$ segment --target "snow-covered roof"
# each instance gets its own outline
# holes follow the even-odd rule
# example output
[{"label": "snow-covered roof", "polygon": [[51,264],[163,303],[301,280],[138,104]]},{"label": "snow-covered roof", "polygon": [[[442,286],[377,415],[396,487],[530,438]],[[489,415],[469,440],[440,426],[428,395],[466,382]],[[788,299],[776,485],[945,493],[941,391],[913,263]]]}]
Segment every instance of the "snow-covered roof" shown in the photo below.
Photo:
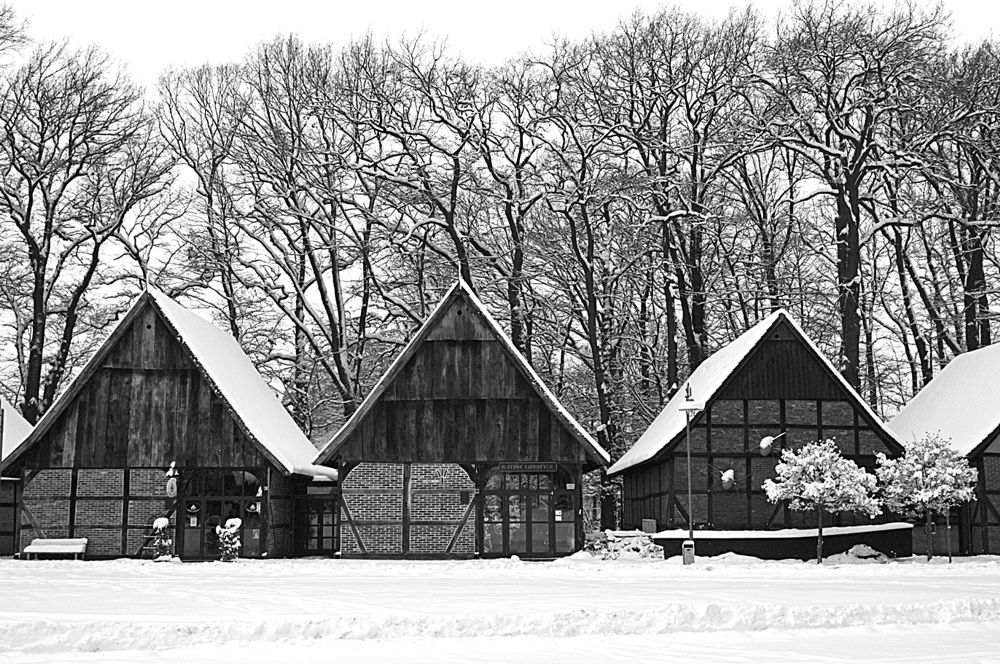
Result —
[{"label": "snow-covered roof", "polygon": [[527,361],[472,289],[460,278],[445,294],[417,332],[398,355],[348,420],[323,447],[316,460],[321,463],[330,460],[338,447],[346,441],[348,437],[399,373],[446,310],[446,305],[458,294],[464,294],[482,316],[496,337],[503,345],[509,357],[517,364],[540,397],[564,425],[568,427],[578,441],[590,449],[592,456],[606,464],[610,461],[610,456],[570,413],[562,405]]},{"label": "snow-covered roof", "polygon": [[188,349],[208,380],[228,404],[237,423],[269,459],[286,472],[312,476],[336,476],[336,470],[314,464],[317,449],[302,432],[282,405],[277,395],[258,372],[235,338],[208,321],[177,303],[156,288],[150,286],[117,323],[104,343],[70,385],[50,407],[34,429],[1,465],[6,466],[33,444],[55,421],[64,409],[98,368],[117,338],[148,301],[160,312],[168,325],[177,335],[181,344]]},{"label": "snow-covered roof", "polygon": [[[782,320],[786,321],[826,367],[834,378],[853,399],[856,406],[864,410],[874,422],[887,429],[879,418],[796,322],[784,309],[778,309],[749,329],[732,342],[719,350],[703,361],[687,380],[693,399],[705,403],[711,400],[742,363],[765,338],[770,331]],[[637,441],[607,472],[612,475],[650,460],[685,430],[687,413],[680,408],[685,401],[685,388],[676,393]]]},{"label": "snow-covered roof", "polygon": [[190,351],[250,435],[288,472],[312,476],[327,472],[313,465],[317,450],[304,434],[281,403],[279,397],[258,372],[235,338],[208,321],[180,305],[157,289],[150,286],[148,291],[154,303]]},{"label": "snow-covered roof", "polygon": [[0,440],[0,460],[6,458],[27,436],[31,431],[32,427],[16,408],[0,395],[0,410],[2,410],[2,440]]},{"label": "snow-covered roof", "polygon": [[996,435],[1000,427],[1000,345],[991,345],[984,348],[958,355],[918,393],[914,396],[891,422],[890,426],[906,442],[917,440],[928,434],[938,434],[949,440],[953,449],[964,456],[973,454]]}]

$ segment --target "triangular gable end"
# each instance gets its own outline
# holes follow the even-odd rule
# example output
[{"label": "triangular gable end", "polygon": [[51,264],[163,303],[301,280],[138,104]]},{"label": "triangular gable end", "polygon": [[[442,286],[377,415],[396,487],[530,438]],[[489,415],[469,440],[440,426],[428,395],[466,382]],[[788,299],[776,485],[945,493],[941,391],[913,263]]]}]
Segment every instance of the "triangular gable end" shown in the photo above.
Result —
[{"label": "triangular gable end", "polygon": [[[897,454],[902,452],[902,447],[895,436],[805,333],[793,318],[783,310],[778,310],[715,354],[726,353],[712,365],[713,355],[688,379],[710,387],[708,391],[693,395],[710,409],[711,404],[731,390],[743,394],[753,394],[753,387],[748,385],[737,387],[747,376],[747,369],[761,359],[761,350],[770,339],[796,340],[800,356],[798,362],[815,361],[816,379],[825,381],[827,388],[849,403],[879,436],[889,449]],[[679,392],[668,404],[650,427],[651,430],[663,418],[657,449],[647,449],[644,455],[630,455],[631,449],[608,472],[613,475],[633,467],[658,461],[671,452],[684,440],[684,413],[678,410],[684,396]],[[691,424],[696,424],[705,417],[703,410],[694,417]],[[699,374],[704,368],[710,375],[707,380]],[[643,442],[644,434],[634,447]]]},{"label": "triangular gable end", "polygon": [[[548,389],[468,285],[459,280],[446,294],[348,420],[319,452],[316,463],[329,463],[362,424],[380,400],[419,395],[406,395],[410,374],[421,369],[418,365],[429,364],[419,353],[425,342],[454,340],[499,342],[505,360],[509,361],[527,390],[534,393],[551,414],[583,449],[596,466],[603,467],[608,463],[609,456],[599,445],[565,409]],[[437,367],[444,372],[448,367]]]},{"label": "triangular gable end", "polygon": [[[255,435],[247,425],[240,411],[226,396],[205,364],[192,349],[169,315],[163,311],[163,301],[168,301],[177,309],[184,309],[162,294],[152,289],[140,295],[65,391],[56,400],[21,444],[4,459],[0,467],[7,468],[41,439],[56,422],[60,416],[86,386],[89,381],[108,359],[109,355],[130,328],[148,308],[152,310],[159,321],[171,331],[180,347],[187,353],[192,364],[226,407],[234,422],[254,447],[278,469],[286,473],[317,474],[317,469],[309,463],[312,446],[296,426],[295,429],[309,447],[309,451],[302,454],[303,459],[296,463],[277,455]],[[208,322],[198,318],[220,335],[226,334]],[[270,399],[278,400],[272,391]],[[186,313],[193,317],[197,316],[185,309]],[[257,374],[256,379],[263,383],[263,379]],[[248,364],[250,360],[243,355]],[[330,469],[318,469],[325,472]]]}]

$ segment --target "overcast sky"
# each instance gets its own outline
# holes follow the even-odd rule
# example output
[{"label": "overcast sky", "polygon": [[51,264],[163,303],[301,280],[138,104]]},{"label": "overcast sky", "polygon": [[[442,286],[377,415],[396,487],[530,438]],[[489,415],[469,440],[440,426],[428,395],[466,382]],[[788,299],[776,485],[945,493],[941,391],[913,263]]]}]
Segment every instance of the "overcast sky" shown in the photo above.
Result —
[{"label": "overcast sky", "polygon": [[[342,42],[370,31],[378,37],[398,38],[424,31],[429,35],[447,37],[451,46],[468,59],[492,64],[531,48],[540,48],[553,33],[576,37],[611,28],[617,20],[638,8],[651,9],[667,3],[649,0],[331,0],[8,0],[20,17],[28,19],[30,34],[37,39],[60,39],[68,36],[76,45],[97,44],[125,63],[138,82],[149,85],[167,66],[236,61],[253,45],[278,33],[296,33],[308,41]],[[1000,3],[995,0],[951,0],[944,3],[953,13],[955,31],[961,38],[976,39],[993,35],[1000,26]],[[713,17],[722,17],[734,3],[729,0],[677,0],[673,4]],[[753,4],[771,17],[789,3],[783,0],[759,0]]]}]

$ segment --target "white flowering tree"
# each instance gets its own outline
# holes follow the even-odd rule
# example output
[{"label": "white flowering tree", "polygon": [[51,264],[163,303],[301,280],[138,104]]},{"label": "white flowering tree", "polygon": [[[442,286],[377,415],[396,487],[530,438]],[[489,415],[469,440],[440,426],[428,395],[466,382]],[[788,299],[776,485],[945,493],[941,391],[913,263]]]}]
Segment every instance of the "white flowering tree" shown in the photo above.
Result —
[{"label": "white flowering tree", "polygon": [[950,525],[950,510],[958,505],[975,499],[975,488],[978,478],[977,470],[969,466],[967,459],[950,447],[949,441],[932,433],[906,446],[903,456],[889,459],[883,454],[877,455],[877,476],[881,488],[883,503],[890,510],[924,519],[928,546],[926,559],[930,560],[933,554],[933,543],[931,537],[931,525],[934,514],[944,514],[946,518],[948,555],[951,560]]},{"label": "white flowering tree", "polygon": [[782,451],[781,462],[776,466],[777,478],[765,480],[763,487],[770,502],[788,501],[788,508],[799,511],[816,511],[818,527],[817,548],[817,564],[822,563],[824,513],[857,512],[873,517],[881,513],[879,503],[875,496],[876,478],[850,460],[842,456],[833,439],[808,444],[797,451],[787,450]]}]

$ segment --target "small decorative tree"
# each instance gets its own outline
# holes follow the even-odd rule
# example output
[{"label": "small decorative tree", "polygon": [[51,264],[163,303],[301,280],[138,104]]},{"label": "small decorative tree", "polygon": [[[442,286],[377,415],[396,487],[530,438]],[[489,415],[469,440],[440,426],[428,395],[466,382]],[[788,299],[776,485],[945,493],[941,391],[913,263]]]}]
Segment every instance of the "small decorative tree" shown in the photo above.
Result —
[{"label": "small decorative tree", "polygon": [[170,523],[168,518],[164,517],[159,517],[154,520],[153,525],[153,539],[154,561],[169,561],[174,555],[173,541],[169,534]]},{"label": "small decorative tree", "polygon": [[788,499],[790,509],[801,511],[815,510],[817,514],[818,531],[817,546],[817,564],[822,563],[823,538],[823,518],[825,511],[833,514],[846,511],[863,513],[873,517],[881,513],[878,501],[874,496],[877,478],[842,456],[833,440],[826,440],[806,445],[796,452],[787,449],[782,452],[781,461],[776,467],[777,480],[766,479],[763,486],[769,500],[776,503]]},{"label": "small decorative tree", "polygon": [[966,459],[951,448],[948,441],[933,433],[908,445],[901,457],[891,459],[882,454],[877,455],[877,475],[882,493],[883,503],[890,510],[924,519],[927,542],[927,561],[933,556],[933,545],[931,537],[933,515],[944,513],[946,520],[946,533],[949,562],[952,558],[950,535],[950,511],[953,507],[975,499],[975,488],[978,478],[977,470],[970,467]]},{"label": "small decorative tree", "polygon": [[241,518],[231,518],[226,521],[225,526],[216,526],[216,532],[219,539],[220,559],[224,562],[234,562],[238,559],[241,546],[241,542],[239,538],[239,530],[242,524]]}]

